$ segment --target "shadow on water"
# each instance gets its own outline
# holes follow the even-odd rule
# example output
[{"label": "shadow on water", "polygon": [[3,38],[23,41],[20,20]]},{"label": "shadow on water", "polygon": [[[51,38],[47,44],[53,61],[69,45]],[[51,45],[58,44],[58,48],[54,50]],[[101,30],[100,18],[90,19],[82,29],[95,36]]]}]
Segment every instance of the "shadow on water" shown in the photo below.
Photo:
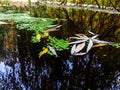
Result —
[{"label": "shadow on water", "polygon": [[75,57],[70,55],[68,51],[60,52],[59,54],[59,58],[52,57],[48,55],[43,56],[40,60],[37,56],[38,50],[39,45],[35,45],[31,43],[30,42],[30,33],[26,31],[18,31],[18,32],[13,28],[10,26],[6,27],[1,27],[1,34],[0,34],[2,39],[0,43],[1,43],[0,58],[0,90],[89,90],[87,89],[96,90],[111,90],[120,88],[120,80],[119,82],[120,74],[120,49],[117,49],[110,46],[103,47],[97,48],[93,48],[87,55],[83,56]]}]

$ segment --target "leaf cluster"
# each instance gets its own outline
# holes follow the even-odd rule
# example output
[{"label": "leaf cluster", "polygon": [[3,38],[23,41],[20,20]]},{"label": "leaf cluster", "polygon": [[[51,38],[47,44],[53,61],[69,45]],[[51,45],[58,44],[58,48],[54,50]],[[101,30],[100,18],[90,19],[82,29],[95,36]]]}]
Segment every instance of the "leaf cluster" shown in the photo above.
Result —
[{"label": "leaf cluster", "polygon": [[54,21],[55,21],[54,19],[44,18],[30,18],[32,17],[21,20],[19,19],[15,21],[16,23],[16,27],[20,30],[24,29],[29,31],[33,31],[32,40],[30,40],[34,43],[38,43],[42,41],[40,40],[45,40],[46,43],[45,44],[42,49],[42,50],[39,54],[40,57],[46,53],[51,54],[49,55],[54,55],[58,56],[57,55],[56,51],[61,51],[67,49],[70,49],[68,48],[69,46],[69,45],[67,41],[63,39],[60,39],[54,36],[50,36],[48,31],[52,28],[56,28],[57,26],[57,28],[60,26],[54,25]]},{"label": "leaf cluster", "polygon": [[38,18],[32,17],[27,14],[20,13],[14,14],[6,14],[0,13],[0,16],[3,16],[1,17],[0,18],[1,21],[6,21],[8,22],[13,21],[14,23],[14,24],[18,30],[25,30],[32,31],[33,33],[33,35],[31,37],[31,41],[34,43],[40,43],[41,41],[42,40],[46,42],[43,46],[42,48],[42,52],[41,50],[39,54],[40,57],[45,54],[48,53],[48,54],[58,56],[56,52],[57,51],[61,51],[67,49],[68,49],[69,44],[68,43],[66,40],[62,39],[60,39],[54,36],[50,36],[49,33],[49,31],[52,31],[49,29],[54,28],[59,28],[60,26],[54,24],[56,21],[56,19],[44,18]]},{"label": "leaf cluster", "polygon": [[[71,53],[73,55],[84,55],[88,53],[92,48],[93,47],[97,47],[101,46],[110,45],[113,43],[111,42],[100,40],[96,37],[98,37],[98,35],[96,35],[93,33],[89,31],[89,32],[92,36],[93,37],[89,37],[83,34],[76,34],[76,36],[74,37],[70,37],[70,39],[74,39],[75,41],[70,42],[69,44],[72,44]],[[83,49],[85,48],[86,48],[86,51],[85,49],[83,53]]]},{"label": "leaf cluster", "polygon": [[69,43],[65,40],[63,39],[59,39],[55,37],[49,37],[47,41],[49,42],[48,45],[49,45],[55,49],[56,50],[61,51],[66,49],[70,49],[67,47],[69,47]]}]

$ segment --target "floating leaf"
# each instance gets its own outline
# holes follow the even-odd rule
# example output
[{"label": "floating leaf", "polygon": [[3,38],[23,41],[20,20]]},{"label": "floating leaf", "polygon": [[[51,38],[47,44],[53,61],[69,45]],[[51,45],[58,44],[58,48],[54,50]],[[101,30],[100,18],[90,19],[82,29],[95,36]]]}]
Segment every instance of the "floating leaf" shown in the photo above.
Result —
[{"label": "floating leaf", "polygon": [[93,42],[90,38],[89,40],[88,47],[87,48],[87,52],[91,49],[93,45]]},{"label": "floating leaf", "polygon": [[39,58],[48,52],[48,48],[45,48],[44,50],[40,52],[39,57]]},{"label": "floating leaf", "polygon": [[81,56],[86,54],[86,52],[82,52],[74,54],[76,56]]},{"label": "floating leaf", "polygon": [[54,27],[55,28],[59,28],[63,25],[56,25],[58,26]]},{"label": "floating leaf", "polygon": [[103,43],[99,44],[100,43],[96,44],[92,47],[99,47],[107,45],[105,44],[101,44]]},{"label": "floating leaf", "polygon": [[57,53],[54,48],[53,48],[50,46],[48,46],[49,50],[57,57],[58,57]]},{"label": "floating leaf", "polygon": [[98,37],[98,35],[96,35],[91,38],[94,39]]},{"label": "floating leaf", "polygon": [[71,54],[74,54],[76,48],[76,44],[74,44],[71,49]]},{"label": "floating leaf", "polygon": [[74,34],[81,39],[89,39],[86,35],[82,34]]},{"label": "floating leaf", "polygon": [[111,44],[112,42],[105,41],[101,40],[94,39],[92,40],[96,43],[107,44]]},{"label": "floating leaf", "polygon": [[89,38],[85,35],[83,35],[84,39],[88,40]]},{"label": "floating leaf", "polygon": [[88,41],[86,40],[80,40],[78,41],[71,42],[68,44],[76,44]]},{"label": "floating leaf", "polygon": [[81,39],[78,37],[69,37],[69,39]]},{"label": "floating leaf", "polygon": [[81,34],[76,34],[74,35],[79,37],[85,35],[83,34],[79,33]]},{"label": "floating leaf", "polygon": [[95,35],[93,32],[89,31],[88,31],[90,34]]},{"label": "floating leaf", "polygon": [[75,50],[76,53],[82,50],[85,46],[85,42],[82,43],[77,45],[76,49]]}]

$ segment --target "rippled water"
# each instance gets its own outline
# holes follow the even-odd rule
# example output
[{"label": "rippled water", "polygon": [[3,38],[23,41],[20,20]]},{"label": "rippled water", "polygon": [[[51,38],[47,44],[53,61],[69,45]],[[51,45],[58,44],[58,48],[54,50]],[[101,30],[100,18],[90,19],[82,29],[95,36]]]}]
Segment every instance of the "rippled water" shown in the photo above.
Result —
[{"label": "rippled water", "polygon": [[[0,59],[0,90],[89,90],[87,89],[94,90],[119,90],[120,86],[120,80],[119,82],[120,76],[120,50],[110,46],[108,46],[97,48],[93,48],[87,55],[83,56],[75,57],[70,55],[68,51],[60,52],[58,58],[52,57],[48,55],[43,56],[40,60],[37,56],[38,50],[37,52],[38,45],[35,45],[29,42],[29,33],[20,31],[20,32],[16,34],[16,33],[12,31],[12,29],[4,33],[4,41],[5,42],[1,41],[1,48]],[[12,34],[15,36],[10,38],[9,35],[10,35]],[[9,39],[9,44],[8,41],[8,37]],[[13,41],[15,42],[17,43],[13,43]]]}]

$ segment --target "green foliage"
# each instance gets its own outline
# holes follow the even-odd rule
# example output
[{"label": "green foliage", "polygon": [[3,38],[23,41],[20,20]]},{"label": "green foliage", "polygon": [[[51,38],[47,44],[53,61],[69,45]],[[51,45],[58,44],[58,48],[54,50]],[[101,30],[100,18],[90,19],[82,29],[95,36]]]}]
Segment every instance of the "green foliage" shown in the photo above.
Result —
[{"label": "green foliage", "polygon": [[[33,43],[37,43],[41,42],[41,39],[46,40],[45,43],[46,41],[46,45],[43,46],[43,51],[40,52],[40,53],[44,51],[44,48],[48,48],[48,45],[54,49],[54,50],[61,51],[67,49],[68,49],[69,44],[68,43],[66,40],[60,39],[59,39],[56,37],[49,36],[49,32],[47,30],[55,26],[56,25],[53,25],[55,20],[51,19],[39,18],[35,19],[37,18],[28,18],[26,19],[17,21],[16,19],[16,24],[17,22],[16,26],[17,28],[21,30],[21,29],[25,29],[29,31],[33,31],[34,32],[32,37],[32,41]],[[50,50],[46,52],[45,53],[51,54],[49,55],[54,55],[50,52]]]},{"label": "green foliage", "polygon": [[113,43],[110,45],[116,48],[120,48],[120,44],[118,43]]},{"label": "green foliage", "polygon": [[55,50],[60,51],[67,49],[70,49],[68,47],[69,45],[67,41],[62,39],[59,39],[55,37],[52,37],[50,36],[47,41],[49,42],[48,45],[49,45],[55,49]]},{"label": "green foliage", "polygon": [[5,14],[1,13],[0,16],[3,16],[1,17],[0,18],[1,21],[6,21],[10,23],[11,23],[12,20],[12,24],[14,24],[15,25],[17,29],[21,30],[25,29],[24,30],[32,31],[33,33],[33,35],[31,37],[31,41],[34,43],[40,43],[42,39],[43,42],[45,42],[42,48],[42,52],[41,50],[39,54],[40,57],[46,53],[48,53],[48,54],[57,56],[56,50],[57,51],[61,51],[67,49],[68,49],[69,44],[68,43],[67,41],[62,39],[58,39],[58,38],[54,36],[50,36],[48,30],[57,26],[58,25],[54,25],[54,24],[56,21],[55,19],[45,18],[39,18],[31,17],[27,14],[17,13],[19,14]]},{"label": "green foliage", "polygon": [[52,25],[54,20],[50,20],[49,18],[49,20],[45,19],[47,21],[42,20],[44,19],[37,18],[39,19],[33,18],[29,19],[25,19],[27,20],[24,19],[24,21],[22,20],[21,22],[19,19],[19,22],[17,21],[16,27],[21,30],[22,29],[26,29],[30,31],[32,31],[36,34],[41,33],[39,34],[44,34],[46,30],[48,30],[51,25]]},{"label": "green foliage", "polygon": [[46,53],[52,56],[55,55],[57,57],[58,56],[56,51],[61,51],[69,49],[69,44],[66,40],[57,38],[55,37],[49,36],[47,40],[46,46],[45,44],[44,47],[43,47],[41,52],[39,54],[40,58],[44,53]]}]

